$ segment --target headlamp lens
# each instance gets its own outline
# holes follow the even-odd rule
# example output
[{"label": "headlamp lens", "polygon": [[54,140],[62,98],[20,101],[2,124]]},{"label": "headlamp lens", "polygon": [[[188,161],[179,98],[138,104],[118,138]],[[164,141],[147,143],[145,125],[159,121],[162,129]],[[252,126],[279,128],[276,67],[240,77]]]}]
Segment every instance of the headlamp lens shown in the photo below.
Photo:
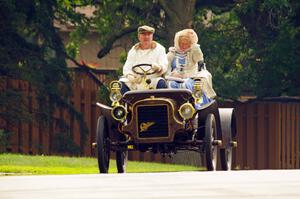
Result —
[{"label": "headlamp lens", "polygon": [[197,98],[201,98],[202,96],[202,91],[200,90],[196,91],[194,91],[194,96]]},{"label": "headlamp lens", "polygon": [[187,103],[186,103],[182,105],[181,106],[179,110],[179,113],[183,119],[188,119],[192,118],[195,112],[195,110],[193,106],[191,105],[193,104]]},{"label": "headlamp lens", "polygon": [[122,97],[121,93],[118,91],[113,91],[110,93],[110,97],[111,101],[115,102],[116,101],[120,101]]},{"label": "headlamp lens", "polygon": [[127,114],[127,112],[125,108],[126,107],[121,106],[117,106],[113,108],[112,113],[113,118],[119,121],[120,121],[124,120]]}]

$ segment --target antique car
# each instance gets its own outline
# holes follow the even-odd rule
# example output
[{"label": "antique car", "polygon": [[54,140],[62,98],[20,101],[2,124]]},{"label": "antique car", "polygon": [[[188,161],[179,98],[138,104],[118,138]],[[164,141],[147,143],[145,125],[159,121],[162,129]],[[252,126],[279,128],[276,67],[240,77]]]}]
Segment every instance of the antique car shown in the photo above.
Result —
[{"label": "antique car", "polygon": [[[202,94],[201,85],[201,78],[195,79],[194,92],[187,89],[152,89],[129,91],[122,95],[120,91],[121,87],[121,83],[113,80],[110,84],[110,98],[112,102],[112,106],[96,103],[101,109],[102,115],[98,118],[95,147],[97,151],[98,164],[100,173],[108,173],[109,169],[110,157],[111,152],[115,152],[118,173],[126,172],[126,167],[128,156],[128,152],[133,150],[143,152],[161,153],[162,155],[175,154],[179,151],[186,150],[199,152],[199,155],[204,154],[207,170],[212,171],[217,169],[217,159],[218,149],[220,149],[221,170],[230,170],[232,166],[232,151],[236,144],[234,140],[236,133],[236,123],[234,109],[228,108],[218,108],[217,100],[213,99],[208,103],[203,105],[199,108],[195,108],[195,103],[199,103]],[[147,85],[147,75],[154,73],[151,69],[145,70],[140,66],[149,64],[142,64],[133,67],[134,72],[143,76],[143,83]]]}]

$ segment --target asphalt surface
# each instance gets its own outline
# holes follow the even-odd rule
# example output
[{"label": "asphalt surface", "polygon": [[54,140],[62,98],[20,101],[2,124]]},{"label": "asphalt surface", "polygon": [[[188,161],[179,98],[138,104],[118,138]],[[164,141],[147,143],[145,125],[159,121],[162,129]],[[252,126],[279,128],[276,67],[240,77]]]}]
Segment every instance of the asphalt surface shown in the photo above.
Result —
[{"label": "asphalt surface", "polygon": [[261,170],[257,171],[232,171],[226,172],[222,171],[212,172],[181,172],[159,173],[142,173],[120,174],[103,174],[81,175],[59,175],[37,176],[0,176],[0,199],[19,199],[23,198],[34,199],[119,199],[199,199],[203,198],[208,199],[230,198],[273,199],[283,198],[281,199],[300,198],[300,170]]}]

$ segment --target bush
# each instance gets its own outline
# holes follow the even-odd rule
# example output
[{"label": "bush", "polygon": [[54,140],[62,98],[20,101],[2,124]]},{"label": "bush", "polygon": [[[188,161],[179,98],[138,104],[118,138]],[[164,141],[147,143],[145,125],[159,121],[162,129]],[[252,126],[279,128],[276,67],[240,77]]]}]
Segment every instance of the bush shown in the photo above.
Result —
[{"label": "bush", "polygon": [[5,129],[0,129],[0,152],[5,152],[7,147],[8,147],[9,143],[9,140],[10,132],[3,130]]},{"label": "bush", "polygon": [[76,144],[74,142],[70,134],[69,134],[65,132],[58,132],[54,137],[53,146],[53,150],[55,153],[62,154],[76,155],[76,156],[80,155],[81,149],[80,151],[80,146],[79,146]]}]

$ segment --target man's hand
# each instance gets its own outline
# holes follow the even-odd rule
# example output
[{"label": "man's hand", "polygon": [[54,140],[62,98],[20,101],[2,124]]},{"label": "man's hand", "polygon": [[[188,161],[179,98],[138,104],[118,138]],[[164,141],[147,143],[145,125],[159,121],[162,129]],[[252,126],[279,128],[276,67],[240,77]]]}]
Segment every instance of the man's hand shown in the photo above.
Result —
[{"label": "man's hand", "polygon": [[172,73],[171,71],[171,76],[179,78],[183,78],[183,74],[178,73],[177,71],[173,71]]},{"label": "man's hand", "polygon": [[135,83],[140,83],[142,78],[141,77],[140,75],[132,74],[130,73],[126,75],[126,76],[130,82]]},{"label": "man's hand", "polygon": [[155,73],[160,73],[162,69],[162,67],[157,64],[153,63],[155,64],[152,64],[152,67],[153,71],[157,72]]}]

